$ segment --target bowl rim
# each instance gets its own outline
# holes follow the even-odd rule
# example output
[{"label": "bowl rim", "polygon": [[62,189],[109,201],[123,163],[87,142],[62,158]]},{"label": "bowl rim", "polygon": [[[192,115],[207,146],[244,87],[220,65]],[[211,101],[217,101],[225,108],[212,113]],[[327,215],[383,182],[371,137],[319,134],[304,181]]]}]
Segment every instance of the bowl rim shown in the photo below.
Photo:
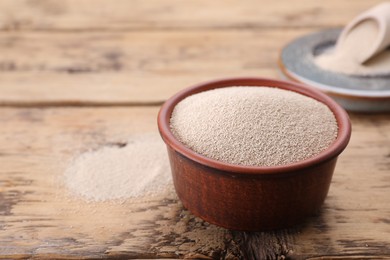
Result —
[{"label": "bowl rim", "polygon": [[[347,112],[332,99],[325,94],[311,87],[292,82],[258,77],[239,77],[220,79],[205,82],[191,86],[180,91],[167,100],[161,107],[157,119],[158,127],[161,137],[168,146],[177,152],[191,160],[203,165],[223,171],[243,174],[258,175],[270,175],[295,171],[315,165],[332,159],[338,156],[345,148],[349,141],[351,133],[351,124]],[[310,158],[289,164],[273,166],[249,166],[226,163],[206,157],[193,151],[177,140],[171,131],[170,126],[170,120],[172,112],[176,104],[188,96],[201,92],[218,88],[233,87],[236,86],[273,87],[293,91],[315,99],[324,104],[332,111],[336,119],[338,126],[338,134],[336,140],[326,149],[320,153]]]}]

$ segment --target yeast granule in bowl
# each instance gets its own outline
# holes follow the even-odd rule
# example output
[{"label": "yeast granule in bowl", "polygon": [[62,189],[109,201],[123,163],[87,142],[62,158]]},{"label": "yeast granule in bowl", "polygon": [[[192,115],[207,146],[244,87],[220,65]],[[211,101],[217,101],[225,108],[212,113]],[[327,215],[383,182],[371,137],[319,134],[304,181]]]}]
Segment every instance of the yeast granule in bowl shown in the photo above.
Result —
[{"label": "yeast granule in bowl", "polygon": [[232,164],[252,166],[273,166],[289,164],[310,158],[325,150],[336,138],[338,129],[336,120],[331,110],[324,104],[314,99],[292,91],[268,87],[254,87],[239,86],[233,87],[220,88],[206,91],[189,96],[178,103],[173,110],[170,122],[172,132],[184,145],[196,152],[209,158]]},{"label": "yeast granule in bowl", "polygon": [[317,213],[326,198],[339,154],[345,149],[350,139],[351,127],[347,113],[334,101],[323,93],[309,87],[290,82],[261,78],[233,78],[204,83],[183,90],[167,100],[161,108],[158,117],[158,125],[160,133],[167,146],[175,190],[183,205],[195,215],[211,223],[230,229],[252,231],[257,231],[284,228],[303,222],[308,216]]}]

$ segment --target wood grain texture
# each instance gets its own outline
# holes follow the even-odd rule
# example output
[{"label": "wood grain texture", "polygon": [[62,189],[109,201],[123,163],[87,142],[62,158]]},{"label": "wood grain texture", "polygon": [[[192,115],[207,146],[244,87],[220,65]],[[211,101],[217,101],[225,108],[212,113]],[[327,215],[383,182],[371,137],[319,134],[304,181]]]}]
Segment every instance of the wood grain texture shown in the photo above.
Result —
[{"label": "wood grain texture", "polygon": [[353,0],[355,1],[325,0],[316,1],[306,0],[295,1],[281,0],[276,2],[272,0],[257,1],[253,0],[238,1],[232,0],[221,0],[211,1],[205,0],[191,1],[169,0],[151,0],[147,1],[137,0],[116,0],[115,2],[102,0],[13,0],[0,2],[0,29],[5,30],[103,30],[107,29],[114,30],[135,30],[211,28],[218,29],[244,28],[307,27],[327,27],[341,26],[351,19],[358,13],[380,2],[379,0]]},{"label": "wood grain texture", "polygon": [[351,114],[353,129],[351,143],[339,159],[328,197],[321,211],[300,226],[271,232],[249,233],[225,230],[209,224],[193,216],[181,206],[172,189],[158,197],[127,201],[122,204],[110,203],[88,203],[76,197],[69,197],[67,189],[62,185],[61,177],[71,158],[85,151],[124,142],[131,134],[156,132],[156,114],[159,107],[153,107],[184,87],[210,79],[231,76],[257,76],[278,77],[276,63],[280,49],[289,41],[299,36],[325,28],[343,25],[358,13],[382,1],[376,0],[337,0],[261,1],[247,0],[243,1],[117,0],[3,0],[0,4],[0,259],[71,259],[176,258],[223,259],[390,259],[390,115]]},{"label": "wood grain texture", "polygon": [[229,253],[221,250],[231,241],[226,231],[189,216],[177,200],[173,191],[164,196],[117,203],[110,202],[88,203],[77,197],[72,197],[63,185],[62,175],[72,157],[83,151],[122,142],[135,133],[156,132],[155,120],[157,111],[155,107],[149,108],[96,109],[4,109],[0,111],[2,125],[0,139],[3,145],[0,149],[1,180],[0,213],[0,257],[42,257],[46,258],[59,257],[108,257],[117,258],[121,256],[140,258],[189,256],[216,257]]},{"label": "wood grain texture", "polygon": [[113,33],[109,32],[67,33],[0,33],[0,83],[0,105],[114,105],[159,104],[182,88],[204,81],[223,77],[250,76],[276,77],[279,51],[285,43],[298,36],[310,32],[306,29],[292,30],[260,30],[249,31],[209,31],[205,30],[187,31]]},{"label": "wood grain texture", "polygon": [[1,129],[0,134],[0,258],[108,258],[151,258],[158,257],[179,258],[184,257],[226,259],[305,259],[311,257],[338,257],[342,259],[379,256],[390,256],[390,178],[390,115],[352,115],[353,133],[350,145],[340,158],[326,202],[321,212],[300,226],[279,231],[255,233],[233,232],[205,223],[184,210],[173,193],[168,192],[164,196],[116,204],[111,202],[99,203],[88,203],[76,197],[68,197],[66,188],[61,185],[61,177],[70,159],[81,152],[125,141],[130,135],[138,133],[155,132],[157,107],[135,107],[131,108],[48,108],[44,109],[0,108]]},{"label": "wood grain texture", "polygon": [[327,27],[341,26],[361,11],[380,1],[355,0],[352,6],[349,1],[318,1],[302,0],[291,3],[286,0],[275,2],[270,0],[264,1],[206,1],[186,2],[173,0],[133,1],[120,0],[113,2],[101,0],[68,0],[64,1],[42,0],[7,0],[0,2],[0,78],[0,105],[14,106],[131,105],[158,105],[179,90],[195,83],[228,76],[252,76],[277,77],[277,60],[282,47],[296,37]]}]

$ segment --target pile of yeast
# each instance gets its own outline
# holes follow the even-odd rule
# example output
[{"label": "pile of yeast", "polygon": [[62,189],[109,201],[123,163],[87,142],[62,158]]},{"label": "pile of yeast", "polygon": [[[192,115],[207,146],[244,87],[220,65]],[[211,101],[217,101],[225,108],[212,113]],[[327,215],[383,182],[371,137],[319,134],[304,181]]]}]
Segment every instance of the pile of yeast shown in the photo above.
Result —
[{"label": "pile of yeast", "polygon": [[83,153],[73,159],[64,174],[64,180],[67,187],[73,194],[78,195],[89,201],[125,200],[126,199],[157,195],[165,191],[171,183],[171,179],[169,163],[166,151],[165,145],[157,133],[146,133],[132,136],[129,138],[124,146],[107,146],[96,150]]}]

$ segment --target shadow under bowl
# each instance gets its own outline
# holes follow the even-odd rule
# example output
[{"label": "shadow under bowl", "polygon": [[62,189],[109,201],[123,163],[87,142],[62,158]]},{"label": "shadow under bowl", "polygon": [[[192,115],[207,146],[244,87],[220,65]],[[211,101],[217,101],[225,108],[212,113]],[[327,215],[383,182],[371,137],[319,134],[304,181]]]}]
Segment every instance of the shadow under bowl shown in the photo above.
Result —
[{"label": "shadow under bowl", "polygon": [[[283,228],[302,223],[306,218],[319,210],[327,195],[338,156],[346,147],[350,139],[351,127],[347,113],[333,100],[319,91],[299,84],[264,78],[233,78],[204,83],[183,90],[166,101],[161,108],[158,117],[158,127],[161,135],[167,146],[175,189],[184,206],[195,215],[209,222],[229,229],[249,231],[257,231]],[[334,114],[338,125],[338,135],[335,141],[325,150],[311,158],[287,165],[264,167],[235,165],[211,159],[197,153],[188,148],[175,138],[170,128],[170,120],[173,109],[183,99],[191,95],[216,88],[230,87],[232,86],[263,86],[280,88],[296,92],[317,100],[327,105]]]}]

